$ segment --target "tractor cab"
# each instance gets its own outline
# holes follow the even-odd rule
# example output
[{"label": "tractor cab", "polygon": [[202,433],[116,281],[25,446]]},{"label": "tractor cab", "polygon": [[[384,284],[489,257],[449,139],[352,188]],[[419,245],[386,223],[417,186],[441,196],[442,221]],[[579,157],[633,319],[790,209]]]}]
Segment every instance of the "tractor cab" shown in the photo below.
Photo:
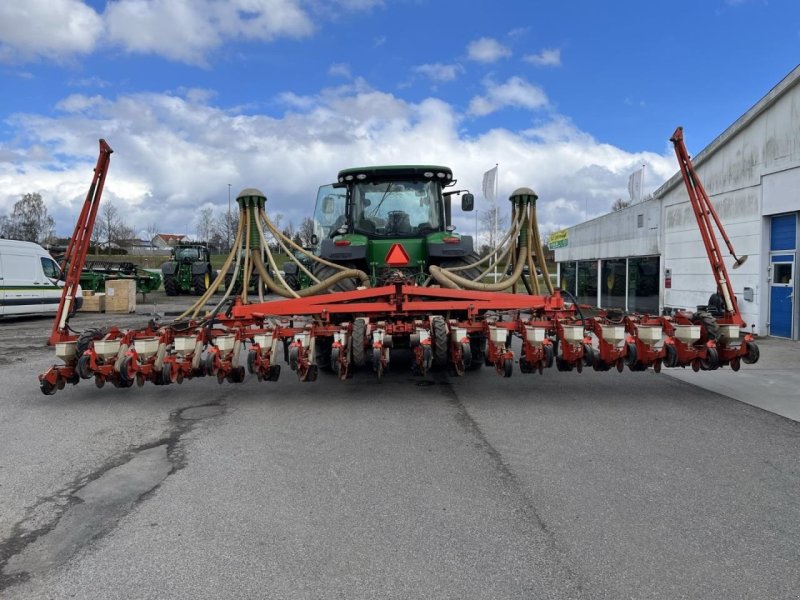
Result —
[{"label": "tractor cab", "polygon": [[314,244],[316,253],[323,259],[363,270],[368,273],[375,284],[401,273],[404,277],[422,282],[426,277],[429,264],[441,264],[448,260],[470,258],[473,253],[472,237],[455,234],[451,219],[451,196],[461,194],[462,210],[473,210],[474,196],[464,190],[444,191],[457,183],[448,167],[436,166],[400,165],[352,168],[339,171],[337,183],[323,186],[319,189],[314,216]]}]

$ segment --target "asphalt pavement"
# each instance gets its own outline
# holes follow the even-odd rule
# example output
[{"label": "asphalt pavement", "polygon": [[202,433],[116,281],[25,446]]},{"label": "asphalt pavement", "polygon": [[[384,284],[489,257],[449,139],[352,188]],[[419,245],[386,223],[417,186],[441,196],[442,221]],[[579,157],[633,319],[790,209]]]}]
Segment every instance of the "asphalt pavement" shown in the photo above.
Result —
[{"label": "asphalt pavement", "polygon": [[800,342],[778,338],[767,337],[756,339],[760,352],[760,361],[751,365],[742,364],[741,371],[732,374],[728,368],[713,371],[694,373],[691,368],[662,369],[662,373],[702,388],[737,400],[796,421],[800,421]]}]

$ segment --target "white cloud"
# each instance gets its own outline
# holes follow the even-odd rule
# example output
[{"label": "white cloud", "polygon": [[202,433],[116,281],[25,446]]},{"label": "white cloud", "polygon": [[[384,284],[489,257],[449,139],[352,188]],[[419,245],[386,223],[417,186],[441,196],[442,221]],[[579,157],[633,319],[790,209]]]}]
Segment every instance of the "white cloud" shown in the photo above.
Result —
[{"label": "white cloud", "polygon": [[418,65],[414,69],[414,71],[426,76],[435,82],[445,82],[454,81],[458,76],[464,72],[464,68],[459,64],[451,64],[434,63]]},{"label": "white cloud", "polygon": [[349,64],[345,63],[334,63],[329,67],[328,71],[328,75],[332,76],[341,77],[348,79],[352,79],[352,74],[351,69]]},{"label": "white cloud", "polygon": [[507,58],[511,56],[511,51],[496,40],[492,38],[483,37],[477,40],[470,42],[467,49],[469,58],[474,61],[484,63],[493,63],[503,58]]},{"label": "white cloud", "polygon": [[39,59],[62,61],[74,55],[88,54],[94,50],[103,32],[103,23],[101,17],[90,7],[79,0],[28,0],[24,2],[10,1],[0,2],[0,62],[22,62]]},{"label": "white cloud", "polygon": [[506,107],[513,107],[534,110],[548,106],[548,101],[545,92],[539,87],[529,83],[520,77],[515,76],[510,78],[504,84],[497,84],[489,78],[483,82],[487,93],[483,95],[474,97],[470,102],[469,113],[476,116],[484,116]]},{"label": "white cloud", "polygon": [[[481,133],[463,133],[464,116],[443,100],[432,97],[415,104],[370,86],[362,79],[310,95],[283,94],[286,112],[278,117],[261,114],[241,114],[214,104],[217,96],[188,89],[182,96],[152,93],[113,97],[71,95],[59,102],[59,114],[17,114],[6,120],[16,142],[0,148],[0,214],[6,214],[23,193],[39,191],[53,213],[60,233],[70,233],[86,193],[97,154],[98,131],[114,149],[104,199],[113,200],[131,223],[159,222],[166,231],[187,232],[187,215],[207,203],[226,208],[229,182],[235,192],[246,187],[258,187],[268,195],[267,212],[282,213],[296,225],[312,212],[317,186],[333,181],[339,169],[366,164],[444,164],[453,167],[461,189],[472,188],[480,210],[484,202],[480,195],[482,173],[499,162],[502,199],[519,186],[532,187],[541,196],[537,206],[542,229],[556,229],[576,223],[586,211],[589,216],[608,212],[616,197],[626,197],[628,175],[644,162],[653,188],[676,171],[673,158],[650,153],[631,153],[596,140],[563,117],[546,116],[533,128],[523,131],[497,129]],[[468,233],[474,231],[474,215],[457,213],[456,226]],[[514,78],[496,89],[530,91],[530,84]]]},{"label": "white cloud", "polygon": [[560,49],[543,49],[537,54],[523,56],[524,61],[537,66],[548,66],[557,67],[561,66],[561,53]]},{"label": "white cloud", "polygon": [[227,4],[209,0],[118,0],[108,5],[104,14],[107,24],[109,41],[132,53],[158,54],[172,60],[194,64],[205,64],[207,53],[221,45],[225,39],[240,38],[254,40],[269,41],[279,37],[303,37],[311,34],[315,27],[297,0],[233,0]]}]

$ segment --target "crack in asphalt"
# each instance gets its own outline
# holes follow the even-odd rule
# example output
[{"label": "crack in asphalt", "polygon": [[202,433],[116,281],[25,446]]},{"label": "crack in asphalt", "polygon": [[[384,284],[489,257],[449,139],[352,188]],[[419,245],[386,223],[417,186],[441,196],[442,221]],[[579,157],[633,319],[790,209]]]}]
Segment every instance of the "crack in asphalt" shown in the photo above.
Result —
[{"label": "crack in asphalt", "polygon": [[80,477],[48,497],[41,498],[27,509],[25,517],[15,525],[10,536],[0,542],[0,592],[64,563],[82,548],[113,530],[117,523],[139,503],[151,495],[165,479],[186,466],[186,454],[180,439],[203,420],[223,415],[227,407],[219,401],[211,403],[184,407],[170,413],[169,420],[171,426],[167,434],[156,440],[133,447],[110,459],[94,472]]},{"label": "crack in asphalt", "polygon": [[585,583],[582,577],[569,564],[568,557],[559,547],[554,534],[548,527],[523,485],[501,454],[494,446],[483,431],[480,425],[461,401],[453,385],[446,379],[444,375],[440,374],[437,381],[441,393],[456,410],[455,420],[470,434],[477,440],[477,446],[489,456],[500,479],[513,495],[519,498],[521,505],[520,516],[543,534],[546,545],[555,558],[555,565],[562,570],[565,577],[575,585],[577,592],[581,594],[585,593]]}]

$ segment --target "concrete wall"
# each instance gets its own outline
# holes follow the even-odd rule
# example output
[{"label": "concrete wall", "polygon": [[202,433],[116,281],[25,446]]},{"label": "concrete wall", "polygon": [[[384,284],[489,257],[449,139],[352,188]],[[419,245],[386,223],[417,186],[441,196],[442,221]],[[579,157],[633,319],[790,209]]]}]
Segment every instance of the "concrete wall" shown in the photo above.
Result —
[{"label": "concrete wall", "polygon": [[[659,201],[652,200],[640,203],[573,227],[568,230],[568,247],[555,249],[555,262],[634,256],[650,256],[659,254],[661,207]],[[637,226],[641,215],[642,227]]]}]

